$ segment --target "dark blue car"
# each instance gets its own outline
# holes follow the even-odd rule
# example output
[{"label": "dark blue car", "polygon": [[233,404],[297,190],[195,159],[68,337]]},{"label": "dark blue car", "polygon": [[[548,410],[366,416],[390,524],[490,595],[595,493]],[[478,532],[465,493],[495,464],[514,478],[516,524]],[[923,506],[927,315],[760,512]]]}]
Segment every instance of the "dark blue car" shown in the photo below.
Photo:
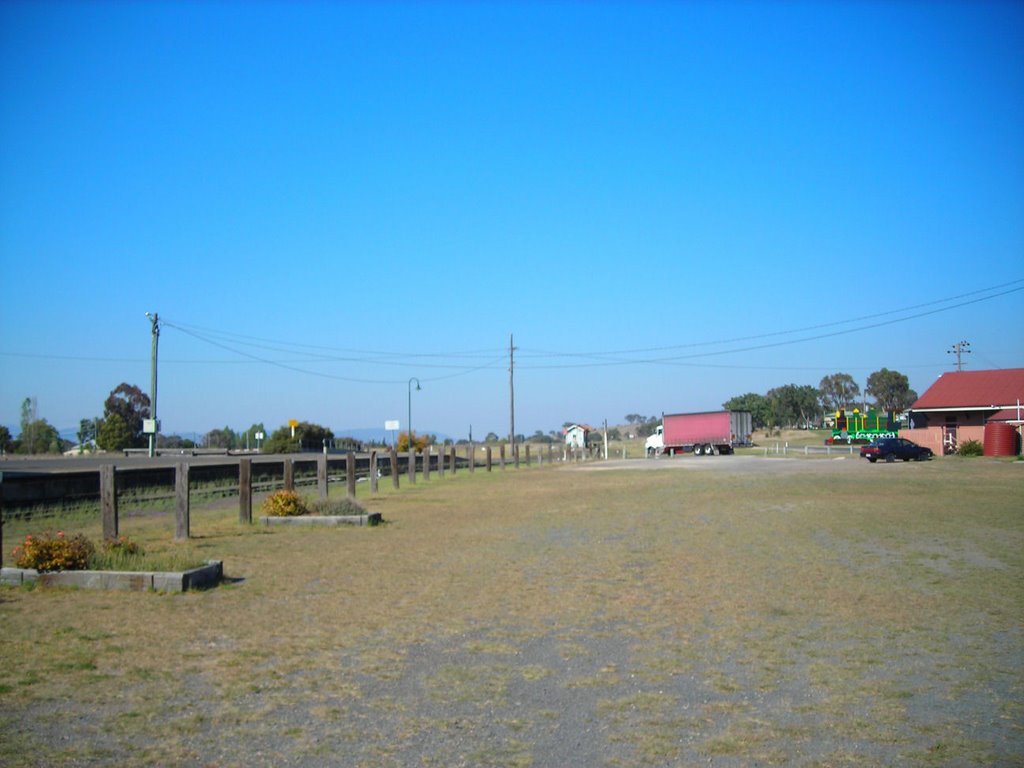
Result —
[{"label": "dark blue car", "polygon": [[913,460],[918,461],[930,459],[934,453],[928,448],[920,446],[913,442],[902,438],[882,438],[873,441],[869,444],[862,447],[860,453],[861,457],[866,458],[872,463],[882,459],[888,462],[892,462],[899,458],[905,461]]}]

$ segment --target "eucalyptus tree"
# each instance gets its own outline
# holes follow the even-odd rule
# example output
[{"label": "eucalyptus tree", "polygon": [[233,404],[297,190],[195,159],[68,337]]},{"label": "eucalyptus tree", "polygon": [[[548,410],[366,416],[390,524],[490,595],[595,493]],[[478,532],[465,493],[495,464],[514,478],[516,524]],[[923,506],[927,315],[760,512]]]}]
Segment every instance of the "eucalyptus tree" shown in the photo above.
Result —
[{"label": "eucalyptus tree", "polygon": [[822,378],[819,384],[820,398],[821,405],[826,412],[835,412],[842,409],[849,409],[855,405],[861,392],[859,384],[850,374],[839,372]]}]

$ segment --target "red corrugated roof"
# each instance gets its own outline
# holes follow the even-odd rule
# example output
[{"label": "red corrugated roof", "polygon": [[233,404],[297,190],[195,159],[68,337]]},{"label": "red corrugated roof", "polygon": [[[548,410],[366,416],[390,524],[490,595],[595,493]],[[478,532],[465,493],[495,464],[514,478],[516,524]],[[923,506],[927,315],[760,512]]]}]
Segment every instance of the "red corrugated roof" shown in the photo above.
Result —
[{"label": "red corrugated roof", "polygon": [[1014,422],[1024,420],[1024,401],[1022,401],[1022,406],[1019,410],[1015,407],[1001,410],[987,417],[987,421],[1009,421]]},{"label": "red corrugated roof", "polygon": [[1001,408],[1015,406],[1018,400],[1024,402],[1024,368],[998,370],[949,372],[944,374],[912,405],[912,410],[956,408],[985,407],[993,406]]}]

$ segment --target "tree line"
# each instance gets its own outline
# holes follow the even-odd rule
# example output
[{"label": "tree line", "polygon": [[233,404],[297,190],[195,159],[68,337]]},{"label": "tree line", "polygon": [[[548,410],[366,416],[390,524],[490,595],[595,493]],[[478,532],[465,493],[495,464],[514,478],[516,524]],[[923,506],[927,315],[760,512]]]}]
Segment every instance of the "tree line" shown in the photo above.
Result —
[{"label": "tree line", "polygon": [[[910,388],[908,378],[900,372],[883,368],[869,375],[864,391],[850,374],[840,372],[823,377],[817,386],[788,384],[770,389],[765,394],[749,393],[732,397],[723,404],[724,409],[751,411],[754,429],[789,427],[806,428],[821,425],[824,416],[841,410],[866,409],[873,406],[877,411],[898,413],[908,409],[919,396]],[[870,395],[872,402],[867,402]]]},{"label": "tree line", "polygon": [[65,447],[65,442],[61,438],[57,429],[44,420],[37,417],[35,398],[26,398],[21,405],[20,432],[17,438],[13,437],[6,426],[0,425],[0,454],[12,453],[27,454],[50,453],[61,453]]},{"label": "tree line", "polygon": [[[352,438],[335,436],[330,428],[302,420],[294,428],[289,425],[281,426],[268,435],[263,423],[255,423],[243,431],[236,431],[228,426],[211,430],[203,435],[199,442],[179,435],[157,435],[156,447],[160,449],[188,449],[200,447],[234,450],[259,448],[267,453],[288,453],[322,449],[325,440],[334,449],[360,449],[363,444]],[[148,436],[144,431],[144,423],[151,415],[150,397],[135,384],[121,383],[111,391],[104,403],[102,417],[82,418],[76,435],[80,451],[100,450],[115,452],[127,449],[148,447]],[[34,398],[26,398],[22,405],[20,433],[15,439],[6,426],[0,426],[0,452],[30,455],[63,453],[72,447],[70,442],[61,438],[57,429],[36,415],[36,404]],[[436,436],[429,434],[418,435],[414,432],[411,438],[418,451],[436,442]],[[409,435],[403,432],[399,436],[397,449],[408,450]]]},{"label": "tree line", "polygon": [[[864,392],[850,374],[840,372],[823,377],[817,386],[788,384],[770,389],[764,394],[750,393],[734,396],[722,404],[724,409],[751,411],[754,429],[820,426],[825,414],[867,406],[868,395],[877,411],[902,412],[918,398],[906,376],[897,371],[884,368],[869,375]],[[150,416],[150,398],[137,386],[123,382],[111,391],[104,403],[103,417],[81,419],[77,436],[80,449],[93,445],[104,451],[120,451],[130,448],[145,448],[149,442],[142,425]],[[285,453],[320,449],[326,439],[332,447],[357,449],[361,444],[350,438],[337,438],[328,427],[304,421],[293,427],[283,425],[267,436],[263,423],[255,423],[241,433],[227,426],[206,432],[201,441],[204,447],[232,450],[259,448],[266,453]],[[15,439],[6,427],[0,425],[0,452],[24,454],[59,454],[70,447],[55,427],[37,416],[35,400],[27,397],[21,407],[21,432]],[[652,434],[661,421],[661,416],[625,415],[626,421],[640,438]],[[186,449],[198,447],[194,441],[177,435],[158,435],[156,447],[164,449]],[[542,431],[538,429],[532,436],[516,435],[516,442],[550,443],[561,441],[559,430]],[[418,451],[438,442],[435,435],[413,433],[412,440]],[[397,450],[408,450],[409,434],[399,433]],[[502,438],[492,432],[486,435],[484,443],[498,443]],[[608,437],[613,440],[620,438],[618,429],[611,428]],[[259,433],[265,436],[263,441],[256,440]]]}]

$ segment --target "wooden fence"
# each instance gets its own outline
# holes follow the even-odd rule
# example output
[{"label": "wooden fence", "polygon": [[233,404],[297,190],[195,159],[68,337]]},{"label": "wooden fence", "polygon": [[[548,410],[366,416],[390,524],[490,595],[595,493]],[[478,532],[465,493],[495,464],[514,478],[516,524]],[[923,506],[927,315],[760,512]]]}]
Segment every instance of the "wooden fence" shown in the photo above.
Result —
[{"label": "wooden fence", "polygon": [[[333,485],[344,481],[346,495],[354,498],[358,481],[368,482],[370,494],[378,494],[380,479],[390,476],[393,489],[399,489],[402,475],[413,485],[419,477],[428,482],[432,474],[453,476],[459,471],[493,471],[495,464],[495,447],[491,445],[448,446],[432,451],[400,454],[393,449],[377,450],[359,454],[350,452],[341,457],[325,454],[303,454],[272,456],[253,455],[230,457],[211,461],[206,457],[155,466],[151,463],[143,463],[133,467],[117,466],[114,462],[101,464],[95,471],[67,473],[54,482],[57,489],[68,489],[72,473],[85,486],[99,489],[76,494],[76,498],[90,496],[99,500],[104,539],[116,538],[119,534],[118,500],[123,486],[139,486],[136,476],[145,473],[145,483],[160,475],[165,485],[169,474],[173,472],[173,492],[175,519],[175,540],[190,538],[190,506],[196,476],[217,475],[222,482],[237,471],[237,487],[230,480],[225,488],[228,492],[237,491],[240,524],[250,524],[253,519],[253,503],[255,492],[281,489],[294,490],[297,483],[296,465],[315,465],[314,481],[319,499],[327,499]],[[572,451],[550,444],[535,447],[525,443],[508,452],[505,445],[498,445],[496,463],[499,468],[541,465],[564,461],[579,461],[590,457],[581,451]],[[31,477],[19,477],[17,472],[0,473],[0,517],[7,497],[9,512],[11,497],[18,497],[16,487],[31,482],[45,482],[47,473],[36,473]],[[254,465],[262,469],[262,482],[258,481]],[[272,479],[266,480],[268,467],[280,467],[271,471]],[[52,472],[48,476],[56,478],[63,473]],[[0,525],[0,548],[3,541]]]}]

